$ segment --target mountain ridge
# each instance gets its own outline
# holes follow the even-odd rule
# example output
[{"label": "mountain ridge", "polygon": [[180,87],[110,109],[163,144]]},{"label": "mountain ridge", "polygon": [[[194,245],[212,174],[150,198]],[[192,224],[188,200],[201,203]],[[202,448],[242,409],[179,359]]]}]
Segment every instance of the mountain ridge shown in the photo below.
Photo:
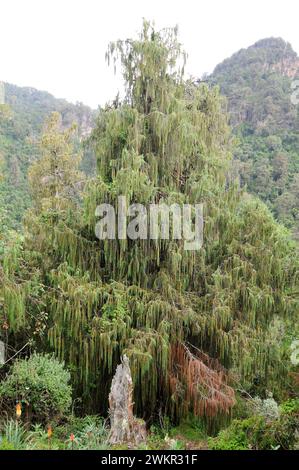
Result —
[{"label": "mountain ridge", "polygon": [[297,54],[287,42],[280,38],[267,38],[259,41],[246,49],[242,49],[226,59],[216,67],[213,73],[208,79],[211,84],[219,86],[222,94],[227,98],[229,118],[232,131],[236,138],[237,144],[234,150],[234,172],[239,175],[241,186],[246,186],[247,190],[261,198],[273,212],[277,219],[293,231],[295,237],[299,238],[299,107],[293,104],[291,98],[293,92],[292,83],[299,74],[299,59]]},{"label": "mountain ridge", "polygon": [[[264,56],[267,61],[269,66],[274,65],[274,70],[278,71],[282,74],[287,76],[290,78],[294,78],[299,70],[299,58],[297,53],[292,47],[291,43],[286,41],[280,37],[269,37],[258,40],[250,46],[246,48],[242,48],[233,54],[229,57],[225,59],[214,68],[212,75],[216,73],[217,74],[225,64],[230,63],[235,58],[241,57],[244,53],[247,55],[249,51],[255,51],[259,50],[270,51],[271,49],[271,54],[272,58],[269,64],[269,55]],[[276,61],[273,61],[273,53],[276,49],[279,54],[276,58]],[[276,64],[281,64],[281,69],[275,67]],[[288,70],[288,63],[290,62],[292,66]],[[286,64],[284,59],[287,59]]]}]

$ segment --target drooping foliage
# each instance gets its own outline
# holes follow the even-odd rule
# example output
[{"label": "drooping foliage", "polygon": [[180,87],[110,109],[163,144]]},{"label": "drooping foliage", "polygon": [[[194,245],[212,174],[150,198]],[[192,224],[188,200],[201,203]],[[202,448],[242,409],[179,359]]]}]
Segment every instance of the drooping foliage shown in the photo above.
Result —
[{"label": "drooping foliage", "polygon": [[[292,321],[296,314],[296,290],[298,286],[298,267],[295,248],[290,241],[287,231],[277,224],[265,206],[242,192],[226,178],[230,160],[230,136],[218,90],[184,80],[183,70],[185,57],[178,42],[176,30],[157,31],[145,21],[139,39],[110,44],[107,58],[116,65],[120,61],[126,86],[126,96],[101,111],[91,139],[97,155],[98,176],[86,184],[82,208],[73,194],[63,198],[64,204],[52,207],[58,192],[50,192],[51,204],[40,204],[45,194],[41,187],[36,193],[36,206],[26,218],[25,242],[8,252],[2,272],[4,301],[0,319],[9,326],[10,338],[19,343],[24,335],[34,331],[38,348],[50,348],[70,366],[76,393],[82,397],[84,409],[105,411],[112,376],[123,352],[129,357],[135,388],[135,402],[139,414],[149,417],[161,409],[178,419],[192,410],[196,414],[215,417],[228,412],[234,404],[233,386],[241,385],[249,390],[257,376],[265,387],[271,386],[278,394],[286,375],[280,326],[285,320]],[[98,240],[95,234],[96,207],[103,202],[113,204],[117,211],[117,197],[125,195],[127,203],[204,204],[204,246],[198,251],[185,251],[183,240],[146,239]],[[57,137],[50,139],[46,135],[43,140],[48,146],[44,160],[55,153],[56,140],[63,143],[59,153],[71,155],[72,151],[57,128]],[[56,159],[57,174],[61,173],[63,160]],[[49,175],[42,172],[42,178],[51,183]]]},{"label": "drooping foliage", "polygon": [[[196,355],[193,354],[187,346],[180,344],[172,347],[171,353],[172,371],[170,381],[170,386],[178,408],[183,407],[187,408],[185,412],[187,414],[190,406],[195,415],[214,417],[218,414],[227,413],[234,406],[235,402],[234,390],[226,383],[227,377],[224,369],[216,361],[200,351],[196,351]],[[198,398],[200,394],[200,401]]]}]

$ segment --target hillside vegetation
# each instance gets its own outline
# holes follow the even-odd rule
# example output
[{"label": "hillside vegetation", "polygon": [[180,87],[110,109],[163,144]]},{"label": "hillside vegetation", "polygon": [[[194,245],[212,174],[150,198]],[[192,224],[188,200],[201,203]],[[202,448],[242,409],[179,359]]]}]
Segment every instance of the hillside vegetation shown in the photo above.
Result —
[{"label": "hillside vegetation", "polygon": [[[20,228],[22,218],[26,210],[31,204],[27,174],[29,165],[41,155],[38,141],[41,135],[45,119],[54,111],[59,112],[62,117],[63,126],[68,127],[74,122],[78,124],[78,132],[75,138],[78,147],[82,138],[90,133],[95,113],[89,108],[82,104],[73,105],[63,100],[56,99],[48,93],[29,88],[22,88],[6,83],[4,87],[5,93],[5,105],[0,105],[0,169],[1,173],[0,190],[1,223],[9,229]],[[83,169],[88,173],[94,172],[94,160],[90,152],[85,151],[85,156],[82,163]]]},{"label": "hillside vegetation", "polygon": [[281,39],[272,38],[259,41],[247,49],[243,49],[217,66],[209,80],[213,83],[219,85],[222,93],[227,97],[230,116],[230,121],[236,137],[236,147],[234,151],[235,163],[234,174],[240,174],[241,185],[245,185],[250,192],[260,197],[273,212],[277,219],[293,230],[295,237],[299,235],[299,105],[292,104],[291,97],[293,90],[291,86],[293,80],[299,77],[299,58],[290,45]]}]

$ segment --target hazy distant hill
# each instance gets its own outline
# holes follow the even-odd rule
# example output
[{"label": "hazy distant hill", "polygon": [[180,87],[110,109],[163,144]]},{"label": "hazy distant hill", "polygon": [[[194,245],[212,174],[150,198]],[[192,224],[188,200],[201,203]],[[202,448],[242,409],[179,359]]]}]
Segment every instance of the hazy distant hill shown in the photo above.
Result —
[{"label": "hazy distant hill", "polygon": [[235,169],[240,172],[241,183],[247,185],[248,190],[260,196],[272,209],[276,216],[299,235],[299,105],[295,106],[291,101],[292,90],[291,85],[293,80],[299,76],[299,58],[289,43],[279,38],[262,39],[247,49],[241,50],[217,66],[209,79],[214,84],[218,84],[223,94],[227,97],[231,124],[239,141],[239,145],[235,151]]}]

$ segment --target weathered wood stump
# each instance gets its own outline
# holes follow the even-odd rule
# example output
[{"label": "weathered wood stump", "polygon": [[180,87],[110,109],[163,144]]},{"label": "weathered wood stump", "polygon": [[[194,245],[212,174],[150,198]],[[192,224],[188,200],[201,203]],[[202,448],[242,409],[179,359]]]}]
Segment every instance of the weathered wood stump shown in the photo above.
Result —
[{"label": "weathered wood stump", "polygon": [[111,389],[109,396],[110,420],[111,428],[109,438],[109,444],[129,443],[138,444],[146,440],[146,429],[144,421],[134,417],[133,412],[133,384],[128,356],[124,355],[121,364],[117,366],[116,372],[112,380]]},{"label": "weathered wood stump", "polygon": [[0,340],[0,365],[4,365],[5,363],[5,346],[4,342]]}]

